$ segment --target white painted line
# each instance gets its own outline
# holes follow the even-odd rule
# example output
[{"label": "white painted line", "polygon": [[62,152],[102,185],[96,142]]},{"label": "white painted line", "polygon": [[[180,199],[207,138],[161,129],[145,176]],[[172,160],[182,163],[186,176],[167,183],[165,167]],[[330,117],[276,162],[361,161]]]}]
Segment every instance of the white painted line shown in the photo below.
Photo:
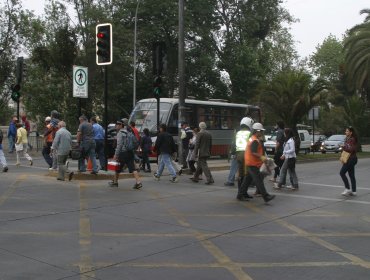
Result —
[{"label": "white painted line", "polygon": [[[343,185],[337,186],[339,185],[329,185],[325,184],[313,183],[303,182],[299,182],[299,184],[310,185],[317,186],[321,186],[335,188],[340,188],[344,189],[344,186]],[[368,190],[370,190],[370,188],[365,188],[357,187],[357,189]]]},{"label": "white painted line", "polygon": [[276,196],[280,196],[293,197],[310,199],[317,200],[331,201],[338,202],[353,203],[357,204],[361,204],[370,205],[370,201],[366,201],[356,200],[355,201],[356,197],[351,197],[347,199],[343,198],[344,199],[333,198],[329,198],[313,196],[302,195],[294,194],[290,194],[279,192],[275,192]]}]

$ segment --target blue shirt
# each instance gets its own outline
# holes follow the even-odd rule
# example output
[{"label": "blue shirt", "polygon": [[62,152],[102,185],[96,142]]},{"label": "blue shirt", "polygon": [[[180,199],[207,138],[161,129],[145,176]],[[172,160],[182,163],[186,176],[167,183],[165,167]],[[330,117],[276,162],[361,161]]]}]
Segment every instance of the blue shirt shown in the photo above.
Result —
[{"label": "blue shirt", "polygon": [[15,138],[17,131],[16,127],[14,122],[12,122],[9,124],[8,135],[9,136],[10,136],[14,138]]},{"label": "blue shirt", "polygon": [[94,140],[103,140],[105,135],[105,132],[101,125],[97,124],[99,123],[95,123],[93,124]]}]

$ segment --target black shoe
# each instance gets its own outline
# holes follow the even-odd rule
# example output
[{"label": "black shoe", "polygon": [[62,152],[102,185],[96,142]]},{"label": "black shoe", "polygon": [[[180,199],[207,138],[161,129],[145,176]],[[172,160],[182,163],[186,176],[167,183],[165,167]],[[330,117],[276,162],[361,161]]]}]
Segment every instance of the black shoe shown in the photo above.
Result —
[{"label": "black shoe", "polygon": [[265,196],[264,199],[264,200],[266,203],[274,199],[275,197],[275,195],[269,195],[269,194]]},{"label": "black shoe", "polygon": [[57,180],[61,181],[65,181],[65,180],[61,178],[57,178]]},{"label": "black shoe", "polygon": [[70,172],[68,178],[69,181],[71,181],[74,175],[74,172]]},{"label": "black shoe", "polygon": [[235,186],[235,184],[234,183],[226,182],[225,181],[224,186]]},{"label": "black shoe", "polygon": [[236,199],[240,201],[249,201],[248,197],[247,197],[243,195],[237,195]]},{"label": "black shoe", "polygon": [[197,183],[200,181],[196,178],[192,177],[189,179],[196,183]]},{"label": "black shoe", "polygon": [[97,173],[99,172],[93,171],[91,172],[90,173],[90,174],[95,175],[99,174]]},{"label": "black shoe", "polygon": [[183,168],[181,168],[178,172],[178,174],[180,177],[183,172]]},{"label": "black shoe", "polygon": [[134,187],[132,188],[135,189],[141,189],[142,187],[142,183],[135,183]]},{"label": "black shoe", "polygon": [[214,180],[210,181],[208,181],[204,184],[209,185],[214,184]]},{"label": "black shoe", "polygon": [[112,181],[107,184],[111,187],[118,187],[118,182],[116,182]]},{"label": "black shoe", "polygon": [[253,199],[253,196],[251,196],[247,193],[248,194],[244,194],[243,196],[249,199]]},{"label": "black shoe", "polygon": [[7,172],[8,171],[8,167],[6,165],[3,169],[3,172]]}]

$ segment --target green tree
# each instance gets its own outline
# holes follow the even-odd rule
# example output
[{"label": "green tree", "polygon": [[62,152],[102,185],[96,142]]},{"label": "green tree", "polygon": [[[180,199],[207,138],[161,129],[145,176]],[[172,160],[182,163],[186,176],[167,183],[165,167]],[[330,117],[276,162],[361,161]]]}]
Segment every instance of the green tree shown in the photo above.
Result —
[{"label": "green tree", "polygon": [[370,85],[370,72],[368,66],[370,62],[370,25],[369,10],[365,9],[360,12],[361,14],[365,13],[367,16],[364,22],[355,26],[349,30],[348,35],[344,42],[345,58],[345,71],[347,75],[347,79],[349,83],[353,88],[357,89],[364,99],[369,105],[370,97],[369,93]]},{"label": "green tree", "polygon": [[275,76],[271,83],[262,86],[260,90],[260,102],[280,119],[284,122],[287,127],[291,127],[295,131],[297,131],[297,124],[303,120],[311,108],[320,104],[325,96],[325,93],[327,89],[327,83],[322,80],[313,80],[311,75],[300,70],[286,70]]},{"label": "green tree", "polygon": [[340,80],[341,76],[340,69],[344,62],[343,46],[342,42],[337,39],[334,35],[330,35],[324,39],[323,43],[317,46],[315,52],[310,56],[309,61],[309,66],[312,68],[314,75],[334,84]]}]

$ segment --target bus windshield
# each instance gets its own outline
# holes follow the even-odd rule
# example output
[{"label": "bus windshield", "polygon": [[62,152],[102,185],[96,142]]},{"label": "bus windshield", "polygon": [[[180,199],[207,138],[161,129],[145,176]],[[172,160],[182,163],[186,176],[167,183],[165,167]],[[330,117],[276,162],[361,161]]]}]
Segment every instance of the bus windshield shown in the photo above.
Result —
[{"label": "bus windshield", "polygon": [[[131,114],[130,118],[130,122],[134,120],[136,127],[139,131],[143,131],[144,128],[148,128],[150,132],[157,132],[157,102],[138,102]],[[160,104],[160,123],[167,121],[171,108],[171,104],[162,102]]]}]

